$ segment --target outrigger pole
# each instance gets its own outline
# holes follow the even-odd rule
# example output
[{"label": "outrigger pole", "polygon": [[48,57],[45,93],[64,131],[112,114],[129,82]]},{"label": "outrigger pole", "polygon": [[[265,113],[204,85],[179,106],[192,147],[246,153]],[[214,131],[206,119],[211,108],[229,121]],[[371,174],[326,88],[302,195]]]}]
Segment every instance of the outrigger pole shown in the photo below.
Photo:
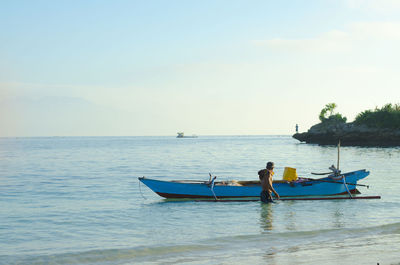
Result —
[{"label": "outrigger pole", "polygon": [[[358,199],[381,199],[381,196],[356,196],[352,197],[319,197],[299,198],[280,198],[279,200],[275,200],[275,202],[278,201],[295,201],[316,200],[342,200],[351,199],[351,200]],[[199,202],[251,202],[260,201],[260,199],[220,199],[216,200],[212,199],[200,199],[194,201]]]},{"label": "outrigger pole", "polygon": [[[330,180],[325,180],[310,178],[304,178],[304,179],[312,181],[324,182],[331,183],[343,184],[343,182],[333,181],[335,180],[329,181]],[[356,186],[361,186],[369,188],[369,185],[359,184],[353,183],[349,183],[347,182],[344,184]]]}]

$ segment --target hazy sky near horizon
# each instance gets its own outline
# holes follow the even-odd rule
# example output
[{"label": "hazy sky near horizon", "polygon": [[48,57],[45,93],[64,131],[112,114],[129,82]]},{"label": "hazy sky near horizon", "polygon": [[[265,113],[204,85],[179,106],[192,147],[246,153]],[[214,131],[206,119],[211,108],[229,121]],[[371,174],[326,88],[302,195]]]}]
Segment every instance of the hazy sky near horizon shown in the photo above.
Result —
[{"label": "hazy sky near horizon", "polygon": [[43,0],[32,1],[6,0],[0,4],[0,136],[173,135],[182,130],[187,134],[214,135],[293,134],[296,122],[303,132],[318,121],[318,114],[325,104],[335,102],[338,106],[337,111],[352,121],[359,112],[389,103],[400,103],[400,1],[395,0],[259,1],[212,0],[196,1],[124,1],[90,0],[84,1],[62,0],[57,1]]}]

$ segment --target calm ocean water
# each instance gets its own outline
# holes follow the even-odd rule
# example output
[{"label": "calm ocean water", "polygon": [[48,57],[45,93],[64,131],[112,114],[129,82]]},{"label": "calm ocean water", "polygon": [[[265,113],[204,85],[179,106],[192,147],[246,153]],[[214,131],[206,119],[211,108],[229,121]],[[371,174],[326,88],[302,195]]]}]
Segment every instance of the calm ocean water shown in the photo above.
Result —
[{"label": "calm ocean water", "polygon": [[302,144],[288,136],[228,136],[179,139],[172,137],[63,137],[41,138],[0,138],[0,264],[240,264],[378,264],[400,264],[400,148],[369,148],[341,147],[341,169],[346,172],[365,168],[372,173],[359,183],[370,185],[370,189],[359,188],[364,195],[382,195],[381,200],[305,201],[281,201],[274,204],[262,204],[258,202],[236,202],[224,203],[164,200],[143,185],[139,186],[138,177],[143,176],[165,179],[208,179],[209,171],[220,180],[246,180],[257,179],[257,172],[270,160],[276,162],[275,179],[281,178],[285,166],[296,167],[299,175],[306,177],[311,172],[326,172],[330,165],[336,163],[336,148]]}]

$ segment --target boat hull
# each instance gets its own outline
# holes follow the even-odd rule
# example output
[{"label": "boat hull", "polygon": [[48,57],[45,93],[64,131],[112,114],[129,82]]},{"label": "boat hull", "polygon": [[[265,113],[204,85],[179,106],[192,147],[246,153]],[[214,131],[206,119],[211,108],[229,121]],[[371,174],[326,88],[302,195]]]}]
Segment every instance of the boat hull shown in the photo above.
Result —
[{"label": "boat hull", "polygon": [[[255,183],[247,185],[231,185],[221,182],[216,182],[213,187],[205,182],[192,182],[166,181],[150,179],[143,177],[138,179],[159,195],[165,198],[232,198],[259,197],[261,191],[261,187],[259,183]],[[310,180],[304,179],[300,181],[290,182],[273,182],[274,188],[281,197],[317,196],[323,196],[345,194],[350,192],[355,194],[357,181],[364,178],[369,175],[369,171],[359,170],[343,174],[348,187],[343,184],[343,180],[333,180],[328,177],[315,180]]]}]

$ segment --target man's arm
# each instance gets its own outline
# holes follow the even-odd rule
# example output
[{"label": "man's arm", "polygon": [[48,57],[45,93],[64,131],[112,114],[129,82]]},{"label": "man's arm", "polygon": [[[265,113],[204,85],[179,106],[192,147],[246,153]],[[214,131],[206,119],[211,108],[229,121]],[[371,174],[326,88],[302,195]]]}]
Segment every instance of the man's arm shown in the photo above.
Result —
[{"label": "man's arm", "polygon": [[277,193],[273,187],[272,181],[272,177],[273,176],[269,175],[269,182],[268,180],[270,191],[272,191],[274,193],[276,198],[279,199],[280,197],[278,193]]},{"label": "man's arm", "polygon": [[276,197],[276,199],[280,199],[280,197],[278,193],[272,188],[272,190]]}]

